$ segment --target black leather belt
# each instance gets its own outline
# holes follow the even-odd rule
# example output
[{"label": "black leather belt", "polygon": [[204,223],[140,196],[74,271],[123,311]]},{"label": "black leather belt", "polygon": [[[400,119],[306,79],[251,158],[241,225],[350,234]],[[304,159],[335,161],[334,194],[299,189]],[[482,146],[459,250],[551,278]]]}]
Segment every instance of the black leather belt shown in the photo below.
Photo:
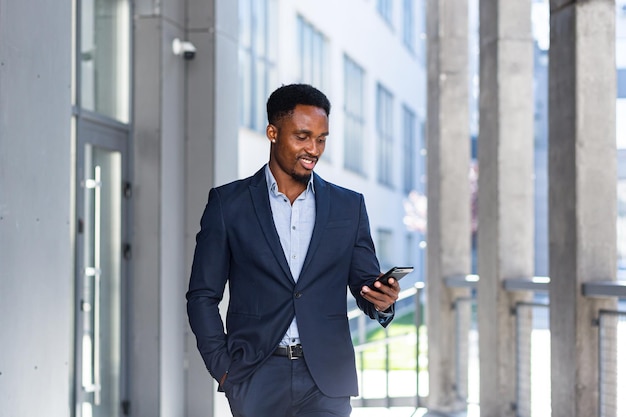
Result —
[{"label": "black leather belt", "polygon": [[281,346],[277,347],[273,354],[273,355],[278,356],[283,356],[287,357],[291,360],[293,360],[304,357],[302,345],[298,344],[299,345]]}]

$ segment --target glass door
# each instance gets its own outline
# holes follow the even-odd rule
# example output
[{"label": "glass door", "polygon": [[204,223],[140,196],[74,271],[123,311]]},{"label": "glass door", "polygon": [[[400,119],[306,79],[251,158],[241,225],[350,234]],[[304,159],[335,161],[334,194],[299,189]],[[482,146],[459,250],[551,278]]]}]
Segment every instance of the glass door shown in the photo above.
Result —
[{"label": "glass door", "polygon": [[128,184],[124,179],[126,157],[123,145],[126,133],[88,123],[81,123],[82,129],[78,129],[87,140],[79,144],[77,206],[78,223],[77,238],[76,309],[75,415],[81,417],[117,417],[128,414],[125,342],[126,287],[127,265],[130,249],[125,239]]},{"label": "glass door", "polygon": [[76,207],[77,227],[76,240],[74,417],[117,417],[129,414],[127,357],[126,352],[127,283],[130,248],[127,230],[130,189],[128,178],[131,120],[131,90],[132,0],[75,0],[75,65],[74,118],[76,129]]}]

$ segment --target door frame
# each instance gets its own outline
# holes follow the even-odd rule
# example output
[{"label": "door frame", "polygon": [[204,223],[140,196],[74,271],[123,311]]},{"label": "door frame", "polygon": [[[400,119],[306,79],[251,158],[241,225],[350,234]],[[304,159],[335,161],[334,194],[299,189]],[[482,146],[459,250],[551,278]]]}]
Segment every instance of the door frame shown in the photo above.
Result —
[{"label": "door frame", "polygon": [[79,114],[75,114],[76,169],[75,192],[75,218],[76,222],[75,243],[74,314],[74,359],[73,386],[73,416],[82,417],[81,403],[82,399],[82,336],[84,324],[84,316],[82,312],[82,300],[84,285],[85,234],[83,229],[85,224],[85,200],[87,189],[85,185],[86,176],[85,169],[85,151],[87,145],[119,153],[121,158],[121,189],[123,194],[121,198],[121,240],[119,249],[121,262],[120,271],[120,385],[120,415],[130,415],[130,369],[129,364],[130,280],[131,272],[130,268],[131,242],[130,237],[131,205],[130,158],[131,127],[127,125],[97,114],[83,110]]}]

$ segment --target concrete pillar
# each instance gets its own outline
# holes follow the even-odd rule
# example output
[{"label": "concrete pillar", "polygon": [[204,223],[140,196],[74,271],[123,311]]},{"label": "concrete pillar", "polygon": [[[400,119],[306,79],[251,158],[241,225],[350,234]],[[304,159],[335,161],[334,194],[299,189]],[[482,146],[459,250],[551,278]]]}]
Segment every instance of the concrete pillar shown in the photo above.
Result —
[{"label": "concrete pillar", "polygon": [[[464,275],[470,273],[470,255],[471,249],[469,175],[470,146],[468,96],[468,39],[467,0],[429,0],[427,5],[428,69],[427,120],[428,186],[427,322],[429,345],[429,394],[427,405],[433,411],[449,411],[465,408],[465,398],[460,399],[455,391],[455,325],[452,304],[456,296],[467,295],[467,290],[453,290],[445,287],[444,278],[455,275]],[[466,378],[468,369],[463,369],[461,377]]]},{"label": "concrete pillar", "polygon": [[598,328],[593,324],[600,308],[610,308],[611,301],[582,297],[580,284],[599,280],[616,280],[616,184],[615,105],[616,84],[615,67],[615,2],[607,0],[583,1],[551,0],[549,83],[549,160],[550,296],[552,416],[557,417],[584,417],[598,415]]},{"label": "concrete pillar", "polygon": [[[187,37],[198,49],[195,59],[187,63],[187,97],[185,102],[187,131],[186,138],[186,169],[185,194],[186,210],[185,233],[185,272],[182,285],[187,288],[195,243],[195,237],[199,229],[200,219],[208,198],[209,188],[237,179],[238,168],[239,96],[238,73],[238,1],[226,0],[188,0]],[[184,326],[186,343],[186,404],[188,417],[200,417],[229,415],[224,395],[215,393],[216,388],[197,350],[195,337],[186,322]]]},{"label": "concrete pillar", "polygon": [[529,332],[523,340],[516,340],[515,316],[511,312],[517,301],[531,298],[531,293],[506,293],[502,280],[509,278],[531,278],[534,271],[534,264],[533,133],[533,42],[531,34],[531,1],[480,0],[480,129],[478,142],[479,170],[478,205],[479,209],[478,246],[478,312],[480,375],[480,405],[481,417],[516,417],[516,342],[530,346]]}]

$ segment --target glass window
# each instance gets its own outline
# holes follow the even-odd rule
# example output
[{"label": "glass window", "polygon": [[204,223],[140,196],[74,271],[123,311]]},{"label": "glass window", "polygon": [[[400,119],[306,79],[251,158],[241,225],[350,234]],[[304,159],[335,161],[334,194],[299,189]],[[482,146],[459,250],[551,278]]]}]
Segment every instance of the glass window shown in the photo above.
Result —
[{"label": "glass window", "polygon": [[626,68],[618,68],[617,71],[617,95],[618,99],[626,99]]},{"label": "glass window", "polygon": [[414,6],[415,0],[403,0],[402,28],[403,43],[409,50],[414,51],[415,49],[415,28],[414,19],[415,15],[414,10]]},{"label": "glass window", "polygon": [[406,236],[405,256],[406,260],[405,264],[408,265],[415,266],[417,271],[419,270],[418,265],[418,259],[417,252],[419,248],[416,242],[416,233],[407,233]]},{"label": "glass window", "polygon": [[415,114],[407,107],[403,105],[403,114],[402,118],[403,128],[403,187],[405,192],[407,193],[415,189],[416,161],[417,160],[415,132]]},{"label": "glass window", "polygon": [[130,111],[130,12],[129,0],[82,0],[80,4],[80,54],[78,58],[80,63],[80,106],[84,109],[96,112],[124,123],[128,123]]},{"label": "glass window", "polygon": [[344,136],[345,143],[344,152],[344,164],[345,168],[360,174],[365,174],[363,156],[364,158],[364,99],[363,95],[364,75],[364,70],[350,58],[344,55]]},{"label": "glass window", "polygon": [[269,0],[239,0],[239,58],[240,70],[239,75],[240,83],[240,125],[256,131],[263,131],[267,123],[265,106],[267,98],[271,92],[270,90],[275,83],[275,53],[272,47],[272,35],[271,31],[274,26],[274,14],[270,9],[273,3]]},{"label": "glass window", "polygon": [[379,229],[377,234],[378,236],[378,240],[376,246],[376,252],[379,259],[380,266],[382,270],[387,270],[392,267],[394,263],[393,255],[393,235],[392,231],[385,229]]},{"label": "glass window", "polygon": [[618,149],[626,149],[626,98],[620,98],[616,100],[616,144]]},{"label": "glass window", "polygon": [[426,63],[426,37],[427,39],[426,30],[427,32],[426,23],[426,0],[417,0],[417,9],[415,27],[415,31],[417,35],[415,52],[420,62]]},{"label": "glass window", "polygon": [[427,156],[426,129],[425,122],[422,120],[420,120],[418,134],[419,132],[419,146],[418,173],[417,175],[419,179],[417,183],[417,191],[421,193],[425,193],[427,178],[426,166]]},{"label": "glass window", "polygon": [[297,16],[297,23],[298,45],[299,56],[300,82],[309,84],[323,90],[325,86],[326,40],[323,34],[300,16]]},{"label": "glass window", "polygon": [[392,0],[377,0],[377,9],[382,18],[389,24],[391,25],[392,23]]},{"label": "glass window", "polygon": [[393,99],[392,94],[386,89],[382,85],[378,84],[377,91],[376,127],[378,138],[378,181],[382,184],[392,186],[392,175],[393,133],[393,117],[392,113]]},{"label": "glass window", "polygon": [[626,279],[626,180],[620,179],[617,183],[617,247],[618,269],[618,279],[622,280]]}]

